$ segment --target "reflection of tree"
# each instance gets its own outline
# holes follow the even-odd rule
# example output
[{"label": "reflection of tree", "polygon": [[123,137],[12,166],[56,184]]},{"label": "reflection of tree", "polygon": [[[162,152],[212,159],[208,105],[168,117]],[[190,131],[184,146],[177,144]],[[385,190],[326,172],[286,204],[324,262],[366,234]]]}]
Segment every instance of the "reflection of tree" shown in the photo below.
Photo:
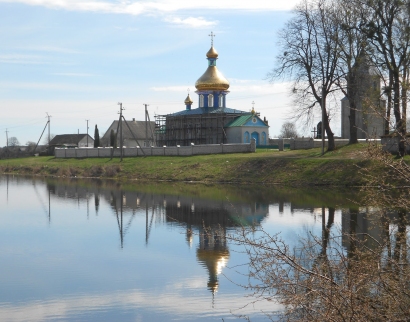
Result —
[{"label": "reflection of tree", "polygon": [[100,203],[100,198],[99,194],[94,194],[95,208],[96,214],[98,214],[99,207]]},{"label": "reflection of tree", "polygon": [[[348,224],[340,229],[333,227],[335,210],[330,208],[327,225],[322,215],[322,235],[316,236],[309,232],[305,237],[301,235],[297,246],[293,247],[283,240],[279,234],[271,236],[260,228],[256,230],[244,229],[234,239],[247,247],[250,264],[250,281],[248,287],[253,290],[256,300],[268,300],[280,302],[284,307],[283,312],[277,313],[283,320],[290,321],[407,321],[410,314],[410,273],[408,268],[407,241],[407,214],[403,211],[387,214],[368,207],[365,214],[362,210],[352,208],[343,214],[347,216],[341,224]],[[389,226],[395,228],[391,232]]]}]

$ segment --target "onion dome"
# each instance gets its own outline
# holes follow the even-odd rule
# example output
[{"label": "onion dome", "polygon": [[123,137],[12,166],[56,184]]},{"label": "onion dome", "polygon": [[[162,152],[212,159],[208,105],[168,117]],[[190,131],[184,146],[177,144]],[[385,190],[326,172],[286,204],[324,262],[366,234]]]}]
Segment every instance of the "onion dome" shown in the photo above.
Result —
[{"label": "onion dome", "polygon": [[184,100],[185,105],[191,105],[193,102],[191,98],[190,97],[189,92],[188,95],[185,100],[185,102]]},{"label": "onion dome", "polygon": [[216,62],[218,55],[213,45],[206,55],[209,62],[208,67],[204,74],[196,81],[195,87],[200,91],[214,91],[212,90],[220,91],[224,91],[228,89],[230,85],[227,79],[223,75],[216,67]]},{"label": "onion dome", "polygon": [[213,45],[207,53],[206,56],[209,58],[216,58],[218,57],[218,53],[217,52],[214,48]]}]

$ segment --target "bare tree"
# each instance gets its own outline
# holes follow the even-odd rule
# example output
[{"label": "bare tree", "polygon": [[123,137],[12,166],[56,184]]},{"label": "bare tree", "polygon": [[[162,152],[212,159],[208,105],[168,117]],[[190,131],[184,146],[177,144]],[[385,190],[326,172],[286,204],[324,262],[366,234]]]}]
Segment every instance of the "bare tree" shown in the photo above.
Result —
[{"label": "bare tree", "polygon": [[299,135],[298,134],[295,124],[291,122],[284,122],[286,123],[282,124],[281,130],[279,136],[281,138],[295,138]]},{"label": "bare tree", "polygon": [[20,144],[17,138],[15,137],[10,137],[8,140],[8,146],[12,147],[17,146],[21,145]]},{"label": "bare tree", "polygon": [[[49,144],[48,137],[44,137],[43,141],[42,141],[44,145],[48,145]],[[55,134],[51,133],[50,136],[50,142],[55,136]]]},{"label": "bare tree", "polygon": [[27,149],[25,150],[29,153],[34,152],[35,146],[36,148],[36,143],[32,141],[27,141],[26,143]]},{"label": "bare tree", "polygon": [[363,102],[367,94],[367,90],[372,87],[370,85],[369,69],[372,64],[368,52],[369,51],[367,38],[367,34],[363,32],[361,28],[363,11],[361,7],[353,5],[350,0],[336,0],[334,3],[337,9],[333,13],[334,23],[340,25],[338,41],[339,59],[336,82],[341,91],[349,101],[349,124],[350,134],[349,143],[353,144],[358,142],[357,137],[356,112],[359,104]]},{"label": "bare tree", "polygon": [[[283,308],[280,312],[270,312],[273,320],[290,321],[407,321],[410,314],[410,284],[409,237],[408,233],[410,205],[410,167],[402,158],[397,159],[381,150],[380,146],[370,143],[367,150],[362,156],[364,160],[370,160],[362,170],[362,176],[368,180],[362,191],[361,202],[364,207],[359,211],[359,206],[352,206],[343,210],[345,227],[334,226],[335,209],[331,208],[322,208],[322,230],[320,235],[307,230],[300,236],[298,241],[287,242],[282,238],[280,233],[271,235],[259,227],[242,228],[229,237],[234,241],[245,246],[249,261],[249,282],[245,287],[251,291],[254,301],[271,301],[281,303]],[[378,232],[375,236],[359,229],[359,216],[365,216],[369,230]]]},{"label": "bare tree", "polygon": [[[384,91],[388,98],[388,103],[392,102],[395,121],[396,133],[400,136],[399,153],[402,157],[406,153],[405,144],[407,107],[409,84],[410,42],[410,30],[409,26],[410,14],[410,0],[357,0],[357,4],[363,8],[364,13],[362,16],[362,29],[367,35],[374,52],[375,62],[384,70],[388,73],[389,80]],[[387,121],[390,117],[390,107],[388,104],[388,110]]]},{"label": "bare tree", "polygon": [[334,23],[333,14],[335,8],[332,0],[316,0],[310,1],[304,0],[295,8],[293,16],[279,34],[280,44],[282,52],[277,58],[277,67],[273,69],[269,76],[271,80],[282,78],[288,78],[293,81],[292,93],[296,99],[295,119],[305,118],[309,123],[316,107],[320,110],[322,102],[324,109],[324,126],[328,139],[328,151],[335,149],[334,135],[330,127],[330,116],[326,104],[326,97],[337,90],[338,75],[337,71],[339,60],[339,41],[340,25]]}]

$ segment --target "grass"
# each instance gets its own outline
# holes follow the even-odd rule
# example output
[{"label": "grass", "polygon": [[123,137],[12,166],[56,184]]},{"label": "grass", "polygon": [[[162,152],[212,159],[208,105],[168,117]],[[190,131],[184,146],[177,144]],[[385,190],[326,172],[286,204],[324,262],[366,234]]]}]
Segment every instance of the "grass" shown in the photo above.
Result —
[{"label": "grass", "polygon": [[122,162],[117,158],[112,160],[108,158],[70,159],[57,159],[53,157],[35,157],[0,160],[0,173],[24,174],[63,177],[86,177],[113,178],[121,180],[129,179],[143,181],[189,181],[215,183],[225,182],[236,183],[258,183],[292,185],[327,185],[350,186],[361,185],[360,166],[365,166],[369,161],[363,159],[362,155],[367,146],[363,143],[339,148],[335,151],[326,153],[322,157],[320,149],[301,150],[280,152],[275,150],[258,149],[256,153],[236,154],[225,154],[182,157],[160,156],[140,158],[124,158]]}]

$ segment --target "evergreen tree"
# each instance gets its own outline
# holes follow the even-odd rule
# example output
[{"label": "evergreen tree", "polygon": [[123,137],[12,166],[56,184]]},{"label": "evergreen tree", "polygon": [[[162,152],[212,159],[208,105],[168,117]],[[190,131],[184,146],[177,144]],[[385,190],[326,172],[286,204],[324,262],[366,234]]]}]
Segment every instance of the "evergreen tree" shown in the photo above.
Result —
[{"label": "evergreen tree", "polygon": [[115,148],[117,147],[116,136],[116,135],[113,129],[112,129],[110,133],[110,146]]},{"label": "evergreen tree", "polygon": [[94,148],[96,148],[100,146],[100,140],[99,131],[97,125],[95,125],[94,140]]}]

